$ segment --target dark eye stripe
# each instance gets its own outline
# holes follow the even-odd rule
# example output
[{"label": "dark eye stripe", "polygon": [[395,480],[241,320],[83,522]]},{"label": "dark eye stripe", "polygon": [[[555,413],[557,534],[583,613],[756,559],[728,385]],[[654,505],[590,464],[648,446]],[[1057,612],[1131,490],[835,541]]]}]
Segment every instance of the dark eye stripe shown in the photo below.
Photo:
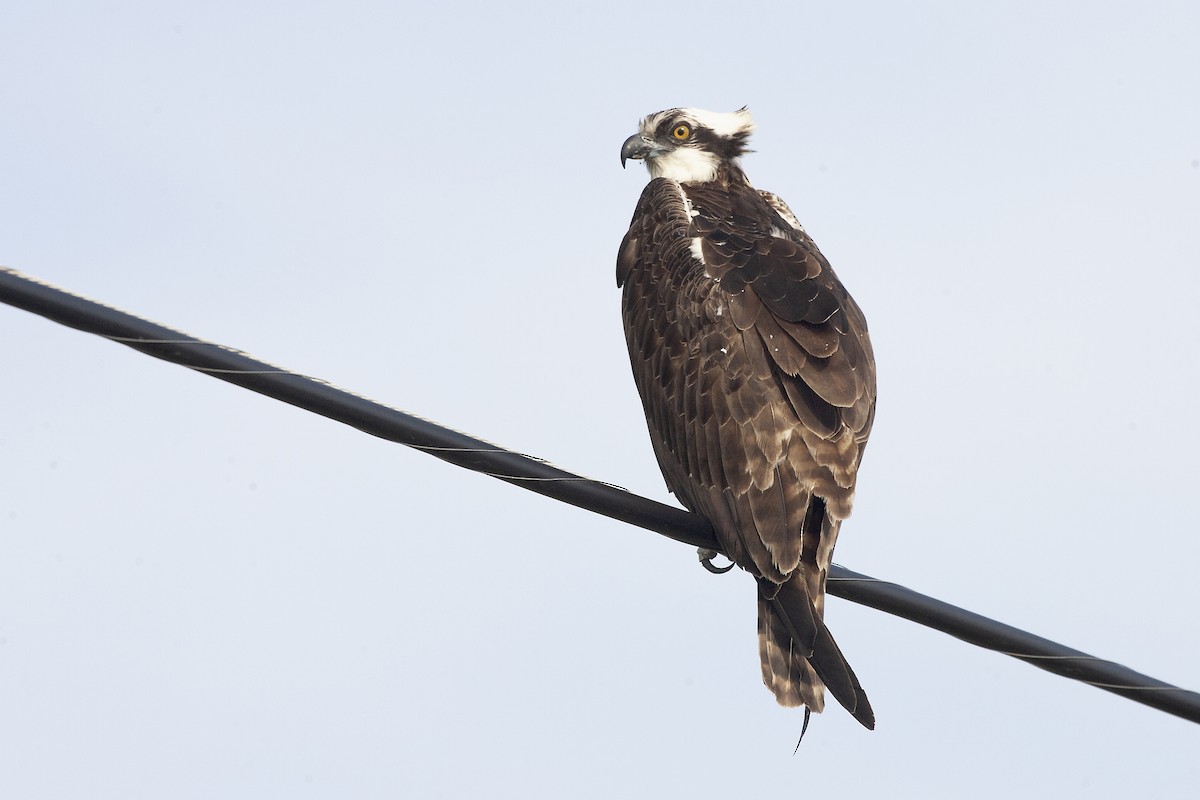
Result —
[{"label": "dark eye stripe", "polygon": [[695,131],[689,123],[679,118],[663,120],[656,128],[656,135],[663,136],[673,139],[675,130],[682,126],[687,126],[689,133],[689,137],[695,134]]}]

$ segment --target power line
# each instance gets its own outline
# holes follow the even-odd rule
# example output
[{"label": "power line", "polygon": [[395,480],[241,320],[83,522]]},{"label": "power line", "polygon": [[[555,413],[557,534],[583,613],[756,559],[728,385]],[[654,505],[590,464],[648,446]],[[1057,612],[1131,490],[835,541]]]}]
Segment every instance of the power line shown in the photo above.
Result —
[{"label": "power line", "polygon": [[[231,348],[207,342],[40,282],[8,268],[0,268],[0,301],[70,327],[113,340],[157,358],[175,363],[354,427],[375,436],[416,448],[463,468],[481,472],[553,498],[660,534],[697,547],[718,548],[709,523],[700,516],[635,495],[614,485],[576,475],[537,458],[520,454],[342,390],[318,379],[272,366]],[[1006,654],[1058,675],[1081,681],[1200,724],[1200,695],[927,596],[835,565],[830,574],[828,593],[940,630],[974,645]]]}]

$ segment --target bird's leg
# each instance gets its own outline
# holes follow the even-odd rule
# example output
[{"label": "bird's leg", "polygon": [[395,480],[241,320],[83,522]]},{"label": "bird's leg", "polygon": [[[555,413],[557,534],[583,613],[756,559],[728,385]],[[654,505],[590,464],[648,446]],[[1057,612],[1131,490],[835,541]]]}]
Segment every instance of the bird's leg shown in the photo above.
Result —
[{"label": "bird's leg", "polygon": [[721,567],[715,566],[711,561],[721,553],[713,549],[704,547],[698,549],[698,556],[701,563],[705,569],[715,574],[724,574],[731,570],[735,564],[731,561],[728,565]]}]

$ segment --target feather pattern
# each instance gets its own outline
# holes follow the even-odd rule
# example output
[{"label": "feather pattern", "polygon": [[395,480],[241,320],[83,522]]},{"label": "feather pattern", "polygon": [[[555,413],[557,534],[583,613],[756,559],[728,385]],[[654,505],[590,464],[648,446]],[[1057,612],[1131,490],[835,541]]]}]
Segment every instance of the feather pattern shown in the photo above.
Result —
[{"label": "feather pattern", "polygon": [[759,580],[759,647],[764,681],[782,705],[823,709],[823,686],[867,727],[873,727],[873,714],[862,688],[823,622],[825,584],[841,522],[850,514],[856,475],[873,420],[876,391],[874,362],[864,316],[789,208],[777,196],[753,189],[733,159],[726,159],[711,181],[683,183],[656,177],[644,189],[617,257],[617,282],[623,288],[622,313],[635,382],[641,395],[653,446],[668,486],[686,507],[708,517],[726,554]]}]

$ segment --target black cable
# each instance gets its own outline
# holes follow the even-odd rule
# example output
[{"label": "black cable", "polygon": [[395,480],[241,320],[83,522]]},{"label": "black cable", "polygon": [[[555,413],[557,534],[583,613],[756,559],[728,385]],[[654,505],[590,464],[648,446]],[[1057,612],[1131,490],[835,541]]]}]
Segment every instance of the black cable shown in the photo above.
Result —
[{"label": "black cable", "polygon": [[[108,338],[160,359],[176,363],[338,421],[384,439],[414,447],[449,462],[698,547],[718,548],[710,526],[704,518],[633,494],[612,485],[578,476],[538,459],[519,454],[341,390],[319,380],[271,366],[233,349],[198,339],[48,285],[8,269],[0,268],[0,301],[80,330]],[[937,629],[977,646],[1007,654],[1048,671],[1101,688],[1200,724],[1200,694],[1172,685],[891,583],[833,566],[828,593]]]}]

